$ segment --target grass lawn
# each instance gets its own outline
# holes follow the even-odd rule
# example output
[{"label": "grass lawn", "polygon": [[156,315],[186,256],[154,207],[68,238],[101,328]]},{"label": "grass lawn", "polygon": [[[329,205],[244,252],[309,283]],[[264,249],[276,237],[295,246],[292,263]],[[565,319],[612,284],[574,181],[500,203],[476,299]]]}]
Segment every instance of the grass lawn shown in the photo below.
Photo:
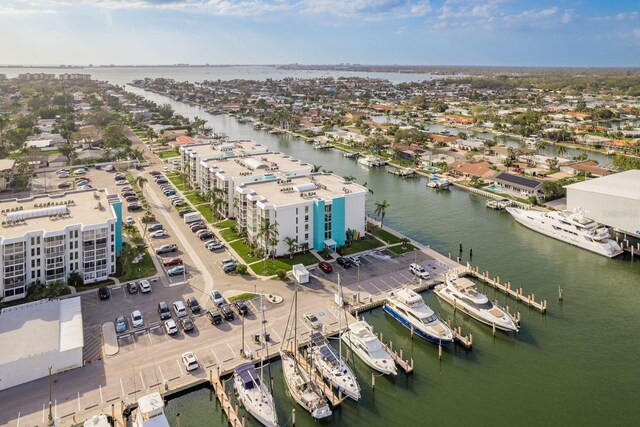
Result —
[{"label": "grass lawn", "polygon": [[182,191],[186,190],[186,185],[184,184],[176,184],[178,185],[174,185],[177,189]]},{"label": "grass lawn", "polygon": [[305,254],[301,253],[295,254],[292,259],[287,256],[278,258],[276,260],[288,266],[287,270],[291,268],[295,264],[311,265],[319,262],[319,260],[312,254],[309,252]]},{"label": "grass lawn", "polygon": [[128,261],[124,267],[125,274],[119,277],[118,278],[122,283],[137,279],[148,277],[153,275],[157,273],[157,271],[148,252],[145,252],[143,258],[136,264],[132,264],[132,259]]},{"label": "grass lawn", "polygon": [[214,221],[214,217],[209,205],[207,204],[203,204],[205,205],[200,205],[195,207],[197,211],[201,213],[204,219],[209,223],[213,223]]},{"label": "grass lawn", "polygon": [[373,234],[389,244],[399,243],[403,240],[395,235],[394,235],[383,229],[382,229],[377,228]]},{"label": "grass lawn", "polygon": [[239,239],[239,235],[236,233],[234,229],[229,228],[221,231],[220,232],[221,237],[227,241],[228,242]]},{"label": "grass lawn", "polygon": [[239,240],[229,244],[238,254],[243,260],[247,264],[258,261],[261,259],[256,257],[249,255],[251,248],[241,240]]},{"label": "grass lawn", "polygon": [[398,245],[389,247],[388,249],[395,253],[399,255],[406,253],[411,252],[418,248],[410,244],[406,244],[406,247],[401,244]]},{"label": "grass lawn", "polygon": [[206,203],[206,199],[205,201],[199,194],[199,192],[195,191],[191,191],[183,193],[187,199],[188,200],[194,205],[200,205]]},{"label": "grass lawn", "polygon": [[165,151],[156,151],[155,153],[159,158],[164,159],[170,158],[172,157],[176,157],[180,156],[180,153],[174,150],[167,150]]},{"label": "grass lawn", "polygon": [[185,185],[186,187],[186,183],[177,175],[173,176],[170,176],[168,173],[167,176],[167,177],[172,184],[177,185]]},{"label": "grass lawn", "polygon": [[364,237],[366,238],[356,241],[352,242],[350,246],[345,246],[343,247],[345,255],[348,255],[360,252],[377,248],[383,246],[381,242],[371,237]]},{"label": "grass lawn", "polygon": [[233,219],[227,219],[225,220],[214,224],[214,225],[222,229],[227,228],[234,228],[237,223],[237,221]]},{"label": "grass lawn", "polygon": [[283,270],[287,271],[291,270],[294,264],[298,264],[309,265],[317,263],[318,259],[310,253],[302,254],[295,255],[292,260],[288,257],[284,257],[273,259],[267,259],[264,263],[261,261],[251,265],[250,267],[257,275],[270,276],[276,274],[278,270]]},{"label": "grass lawn", "polygon": [[230,303],[241,300],[248,300],[254,298],[258,296],[258,294],[252,293],[244,293],[228,298],[227,299]]}]

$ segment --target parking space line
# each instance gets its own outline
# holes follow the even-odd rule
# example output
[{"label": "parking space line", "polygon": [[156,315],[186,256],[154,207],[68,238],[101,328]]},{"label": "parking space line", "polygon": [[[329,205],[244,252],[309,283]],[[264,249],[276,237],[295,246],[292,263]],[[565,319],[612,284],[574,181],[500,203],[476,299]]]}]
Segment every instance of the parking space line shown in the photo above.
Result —
[{"label": "parking space line", "polygon": [[123,385],[122,379],[120,377],[120,382],[122,394],[122,396],[126,396],[126,395]]},{"label": "parking space line", "polygon": [[383,291],[378,288],[373,282],[369,282],[379,293],[383,293]]},{"label": "parking space line", "polygon": [[230,345],[231,344],[227,343],[228,348],[230,349],[232,353],[234,358],[236,358],[237,357],[234,351]]},{"label": "parking space line", "polygon": [[[42,416],[42,421],[43,425],[45,421],[45,405],[47,404],[43,403]],[[19,415],[18,416],[19,418]]]},{"label": "parking space line", "polygon": [[218,365],[220,365],[220,361],[216,354],[212,348],[210,348],[211,353],[213,354],[216,359]]},{"label": "parking space line", "polygon": [[279,342],[282,342],[282,339],[281,338],[277,333],[273,327],[271,327],[271,329],[273,333],[278,339]]},{"label": "parking space line", "polygon": [[409,281],[412,281],[413,279],[413,277],[407,277],[404,273],[400,272],[399,274],[405,279]]},{"label": "parking space line", "polygon": [[102,391],[102,388],[100,384],[99,385],[99,389],[101,401],[101,403],[105,403],[104,402]]},{"label": "parking space line", "polygon": [[259,311],[250,299],[248,302],[253,308],[253,312],[255,313],[259,313]]},{"label": "parking space line", "polygon": [[399,284],[402,285],[405,283],[401,282],[398,280],[393,276],[391,276],[392,279]]},{"label": "parking space line", "polygon": [[391,286],[382,279],[380,279],[380,283],[381,282],[387,287],[391,289],[393,289],[393,286]]},{"label": "parking space line", "polygon": [[151,345],[152,343],[153,345],[153,341],[151,337],[151,333],[148,333],[147,335],[149,339]]},{"label": "parking space line", "polygon": [[181,376],[185,374],[184,373],[181,366],[180,361],[181,360],[176,360],[176,362],[179,368],[181,375]]},{"label": "parking space line", "polygon": [[145,385],[144,377],[143,376],[142,372],[139,372],[139,375],[141,379],[142,383],[142,389],[147,389]]},{"label": "parking space line", "polygon": [[160,367],[161,366],[157,366],[157,367],[160,372],[161,378],[162,376],[163,384],[166,381],[162,371]]}]

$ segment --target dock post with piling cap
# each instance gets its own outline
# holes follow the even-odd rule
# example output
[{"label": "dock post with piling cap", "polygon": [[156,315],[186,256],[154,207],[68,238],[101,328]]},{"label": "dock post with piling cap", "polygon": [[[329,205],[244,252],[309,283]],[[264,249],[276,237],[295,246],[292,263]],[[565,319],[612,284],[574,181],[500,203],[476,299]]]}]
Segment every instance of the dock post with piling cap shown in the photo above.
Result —
[{"label": "dock post with piling cap", "polygon": [[463,247],[461,241],[459,244],[459,252],[461,253],[463,251]]},{"label": "dock post with piling cap", "polygon": [[294,407],[292,410],[292,426],[295,426],[296,422],[296,410]]},{"label": "dock post with piling cap", "polygon": [[404,360],[403,357],[403,348],[401,348],[400,351],[400,357],[403,361]]},{"label": "dock post with piling cap", "polygon": [[470,258],[474,257],[473,256],[473,250],[474,249],[470,248],[469,255]]},{"label": "dock post with piling cap", "polygon": [[492,323],[492,331],[494,338],[496,334],[496,328],[495,323]]},{"label": "dock post with piling cap", "polygon": [[372,389],[375,389],[375,374],[373,371],[371,374],[371,383]]},{"label": "dock post with piling cap", "polygon": [[438,355],[440,361],[442,357],[442,346],[440,343],[438,346]]},{"label": "dock post with piling cap", "polygon": [[563,301],[563,291],[561,287],[558,287],[558,297],[559,301]]},{"label": "dock post with piling cap", "polygon": [[411,339],[413,339],[414,333],[414,327],[412,324],[410,329],[411,333],[410,332]]}]

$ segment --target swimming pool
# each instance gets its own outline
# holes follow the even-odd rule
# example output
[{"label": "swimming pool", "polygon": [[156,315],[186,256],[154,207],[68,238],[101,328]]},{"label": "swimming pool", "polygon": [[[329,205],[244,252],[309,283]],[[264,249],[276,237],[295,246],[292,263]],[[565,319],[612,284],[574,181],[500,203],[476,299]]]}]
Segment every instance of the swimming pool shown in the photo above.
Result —
[{"label": "swimming pool", "polygon": [[496,193],[506,193],[506,191],[500,187],[495,184],[493,184],[491,185],[483,188],[486,190]]}]

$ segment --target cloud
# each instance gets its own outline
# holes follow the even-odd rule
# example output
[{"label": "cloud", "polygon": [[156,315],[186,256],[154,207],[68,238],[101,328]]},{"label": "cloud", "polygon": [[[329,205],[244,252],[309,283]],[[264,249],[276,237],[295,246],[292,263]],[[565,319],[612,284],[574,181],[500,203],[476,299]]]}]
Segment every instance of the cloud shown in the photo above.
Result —
[{"label": "cloud", "polygon": [[431,3],[427,0],[300,0],[293,5],[293,9],[298,10],[302,13],[307,14],[326,14],[340,17],[353,18],[362,18],[368,20],[397,19],[401,19],[426,16],[431,10]]},{"label": "cloud", "polygon": [[48,14],[52,14],[57,12],[51,9],[44,9],[36,7],[31,6],[27,7],[20,7],[14,4],[2,4],[0,7],[0,16],[5,15],[25,15]]}]

